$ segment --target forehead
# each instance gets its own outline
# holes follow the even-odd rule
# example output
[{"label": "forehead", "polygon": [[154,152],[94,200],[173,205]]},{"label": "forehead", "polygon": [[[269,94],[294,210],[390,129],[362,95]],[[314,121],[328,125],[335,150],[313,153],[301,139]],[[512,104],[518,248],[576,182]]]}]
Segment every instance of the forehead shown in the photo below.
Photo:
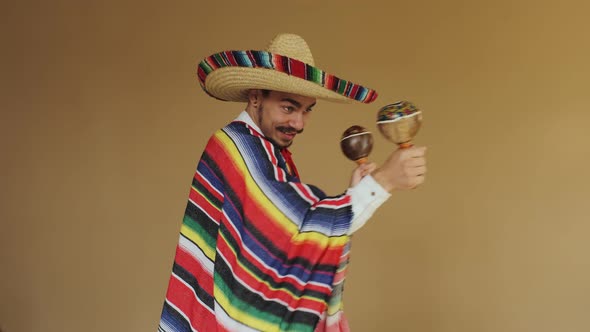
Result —
[{"label": "forehead", "polygon": [[316,103],[316,99],[312,97],[304,96],[296,94],[284,92],[276,91],[270,91],[269,97],[274,100],[279,101],[295,101],[303,107],[310,107]]}]

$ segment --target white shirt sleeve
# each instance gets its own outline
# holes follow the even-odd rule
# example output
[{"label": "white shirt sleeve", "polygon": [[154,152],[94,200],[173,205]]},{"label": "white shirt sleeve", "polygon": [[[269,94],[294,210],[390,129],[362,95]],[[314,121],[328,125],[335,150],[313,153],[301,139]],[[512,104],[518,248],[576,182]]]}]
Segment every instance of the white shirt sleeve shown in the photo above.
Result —
[{"label": "white shirt sleeve", "polygon": [[347,192],[351,195],[351,202],[353,213],[353,218],[351,222],[351,227],[348,234],[352,234],[362,227],[370,218],[374,213],[391,195],[375,181],[371,175],[366,175],[355,187],[349,188]]}]

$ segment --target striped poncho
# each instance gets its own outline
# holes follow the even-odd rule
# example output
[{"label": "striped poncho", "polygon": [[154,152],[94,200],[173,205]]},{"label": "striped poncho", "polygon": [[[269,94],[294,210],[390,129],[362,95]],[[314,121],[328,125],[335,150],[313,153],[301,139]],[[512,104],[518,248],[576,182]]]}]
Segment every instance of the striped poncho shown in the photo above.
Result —
[{"label": "striped poncho", "polygon": [[352,213],[349,194],[329,198],[316,187],[301,183],[295,175],[291,175],[279,149],[246,123],[236,120],[214,134],[208,142],[193,179],[159,327],[160,331],[348,331],[348,325],[342,313],[341,291],[348,258],[350,239],[347,233],[351,225]]}]

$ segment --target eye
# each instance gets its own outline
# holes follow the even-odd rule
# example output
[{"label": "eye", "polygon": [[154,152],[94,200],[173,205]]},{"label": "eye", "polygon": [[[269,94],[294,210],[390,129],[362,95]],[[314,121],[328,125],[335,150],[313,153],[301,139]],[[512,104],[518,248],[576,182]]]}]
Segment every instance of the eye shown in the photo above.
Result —
[{"label": "eye", "polygon": [[306,114],[307,113],[313,112],[311,111],[314,109],[310,108],[306,110]]},{"label": "eye", "polygon": [[294,111],[296,109],[292,106],[285,106],[281,107],[284,108],[282,109],[288,113],[290,113]]}]

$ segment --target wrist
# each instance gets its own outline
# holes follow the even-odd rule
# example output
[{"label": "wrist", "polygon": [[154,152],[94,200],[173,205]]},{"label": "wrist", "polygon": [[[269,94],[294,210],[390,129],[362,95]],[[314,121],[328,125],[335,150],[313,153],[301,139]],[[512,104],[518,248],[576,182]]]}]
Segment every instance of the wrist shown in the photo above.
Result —
[{"label": "wrist", "polygon": [[377,169],[372,175],[375,181],[388,192],[390,192],[394,190],[395,189],[393,185],[388,179],[384,173],[381,169]]}]

